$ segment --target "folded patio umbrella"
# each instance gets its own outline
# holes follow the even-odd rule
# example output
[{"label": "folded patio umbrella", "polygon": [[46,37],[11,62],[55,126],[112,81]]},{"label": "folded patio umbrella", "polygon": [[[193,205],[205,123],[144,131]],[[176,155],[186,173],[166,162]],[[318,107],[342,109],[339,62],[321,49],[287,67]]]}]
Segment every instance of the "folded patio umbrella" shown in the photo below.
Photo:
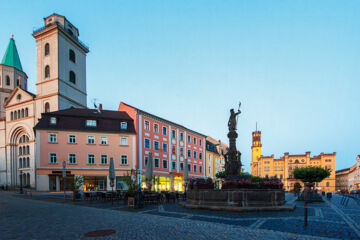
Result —
[{"label": "folded patio umbrella", "polygon": [[152,185],[153,169],[153,161],[152,154],[150,151],[148,160],[146,164],[146,168],[145,177],[146,183],[148,190],[151,190]]},{"label": "folded patio umbrella", "polygon": [[188,160],[189,159],[185,158],[184,169],[183,173],[184,171],[184,181],[185,183],[188,179]]},{"label": "folded patio umbrella", "polygon": [[116,178],[115,174],[115,171],[113,158],[110,158],[109,174],[110,184],[112,188],[114,186],[115,176]]}]

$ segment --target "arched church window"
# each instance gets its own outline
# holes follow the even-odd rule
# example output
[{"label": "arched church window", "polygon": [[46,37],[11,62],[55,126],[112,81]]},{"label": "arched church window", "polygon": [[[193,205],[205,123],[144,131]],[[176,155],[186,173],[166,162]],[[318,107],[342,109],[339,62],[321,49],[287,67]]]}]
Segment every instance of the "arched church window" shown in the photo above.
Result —
[{"label": "arched church window", "polygon": [[45,68],[45,78],[49,78],[50,76],[50,67],[47,65]]},{"label": "arched church window", "polygon": [[25,117],[28,117],[28,108],[26,108],[25,111]]},{"label": "arched church window", "polygon": [[17,86],[20,86],[21,88],[21,78],[22,77],[18,76],[17,81]]},{"label": "arched church window", "polygon": [[14,118],[16,121],[17,117],[17,111],[14,111]]},{"label": "arched church window", "polygon": [[74,84],[76,84],[76,76],[74,72],[72,71],[70,71],[69,74],[69,81],[73,83]]},{"label": "arched church window", "polygon": [[46,43],[45,46],[45,56],[49,55],[50,53],[50,48],[49,43]]},{"label": "arched church window", "polygon": [[27,153],[28,154],[30,154],[29,146],[26,147]]},{"label": "arched church window", "polygon": [[9,86],[10,86],[10,78],[7,74],[6,79],[6,85]]},{"label": "arched church window", "polygon": [[76,57],[75,53],[71,48],[69,51],[69,60],[75,63],[76,61]]},{"label": "arched church window", "polygon": [[29,142],[29,137],[28,136],[24,136],[25,142]]},{"label": "arched church window", "polygon": [[19,155],[22,155],[22,147],[19,147]]},{"label": "arched church window", "polygon": [[15,113],[11,112],[11,120],[14,120],[14,114]]},{"label": "arched church window", "polygon": [[19,109],[18,111],[18,117],[20,120],[21,117],[21,113],[20,115],[21,111]]},{"label": "arched church window", "polygon": [[19,168],[22,168],[22,158],[19,158]]},{"label": "arched church window", "polygon": [[45,104],[45,112],[50,112],[50,105],[47,101]]},{"label": "arched church window", "polygon": [[25,166],[30,167],[29,157],[28,156],[26,160],[27,162],[26,161],[27,165]]},{"label": "arched church window", "polygon": [[25,146],[22,147],[23,151],[24,156],[26,154],[26,150]]},{"label": "arched church window", "polygon": [[22,109],[21,112],[21,116],[23,119],[24,115],[24,109]]}]

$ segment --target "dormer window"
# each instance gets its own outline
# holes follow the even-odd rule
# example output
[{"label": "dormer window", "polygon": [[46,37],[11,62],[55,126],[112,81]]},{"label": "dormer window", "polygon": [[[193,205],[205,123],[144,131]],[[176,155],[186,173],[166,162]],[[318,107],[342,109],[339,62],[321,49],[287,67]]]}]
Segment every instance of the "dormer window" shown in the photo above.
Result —
[{"label": "dormer window", "polygon": [[127,128],[127,122],[121,122],[121,124],[120,125],[122,130],[126,130]]},{"label": "dormer window", "polygon": [[51,124],[55,125],[57,122],[57,121],[56,117],[51,117],[50,120],[50,124]]},{"label": "dormer window", "polygon": [[96,120],[86,120],[86,126],[89,127],[96,127],[97,125]]}]

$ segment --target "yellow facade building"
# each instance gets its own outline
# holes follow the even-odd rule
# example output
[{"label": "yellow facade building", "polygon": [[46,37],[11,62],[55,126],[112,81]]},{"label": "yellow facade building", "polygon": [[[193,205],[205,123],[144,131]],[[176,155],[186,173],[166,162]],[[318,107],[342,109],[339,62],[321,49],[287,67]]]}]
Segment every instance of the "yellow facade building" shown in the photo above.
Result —
[{"label": "yellow facade building", "polygon": [[262,156],[261,131],[256,131],[252,133],[252,151],[251,174],[255,176],[266,177],[276,177],[281,179],[284,185],[284,189],[287,191],[293,191],[295,183],[300,183],[303,188],[302,182],[293,177],[293,169],[311,166],[316,166],[332,170],[331,171],[331,175],[320,183],[316,184],[316,188],[321,191],[335,191],[335,169],[336,153],[324,154],[323,152],[319,155],[311,157],[309,152],[304,153],[306,154],[292,155],[287,152],[281,157],[277,159],[273,155],[269,156]]},{"label": "yellow facade building", "polygon": [[205,173],[206,177],[215,178],[216,173],[220,171],[224,171],[225,160],[224,155],[226,153],[228,146],[220,141],[221,140],[216,140],[210,137],[207,137],[206,140],[206,166]]}]

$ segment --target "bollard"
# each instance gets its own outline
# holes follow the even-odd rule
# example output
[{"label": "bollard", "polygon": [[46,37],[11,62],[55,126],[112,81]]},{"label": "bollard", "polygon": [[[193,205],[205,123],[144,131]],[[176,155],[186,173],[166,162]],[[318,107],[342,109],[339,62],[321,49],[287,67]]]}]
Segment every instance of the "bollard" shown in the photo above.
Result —
[{"label": "bollard", "polygon": [[307,227],[307,220],[308,216],[306,215],[308,215],[307,206],[307,202],[305,202],[304,207],[304,227]]}]

